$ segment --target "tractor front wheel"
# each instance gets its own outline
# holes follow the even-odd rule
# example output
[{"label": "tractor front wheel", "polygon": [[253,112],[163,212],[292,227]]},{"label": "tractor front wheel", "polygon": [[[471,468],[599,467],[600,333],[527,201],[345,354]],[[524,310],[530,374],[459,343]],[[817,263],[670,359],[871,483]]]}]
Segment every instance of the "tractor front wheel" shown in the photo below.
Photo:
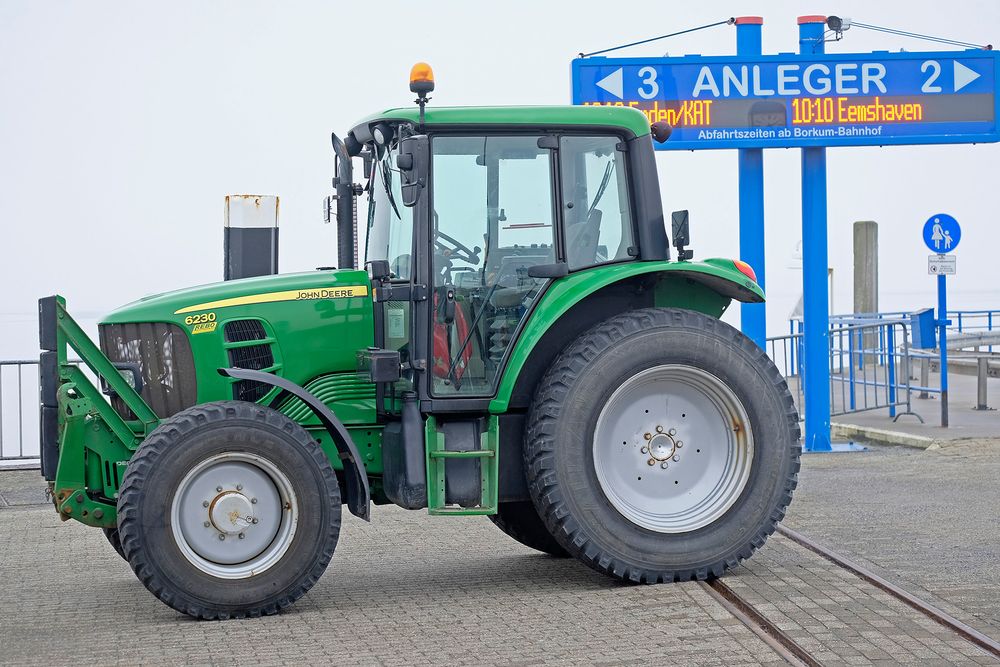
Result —
[{"label": "tractor front wheel", "polygon": [[800,452],[797,414],[783,378],[761,348],[726,323],[694,311],[651,308],[624,313],[596,326],[576,340],[555,360],[537,389],[527,429],[525,460],[529,489],[538,512],[556,541],[571,554],[597,570],[624,580],[649,583],[717,577],[759,548],[783,516],[796,483]]},{"label": "tractor front wheel", "polygon": [[301,597],[321,577],[335,550],[341,522],[341,500],[337,478],[324,452],[301,426],[276,411],[246,402],[227,401],[194,406],[165,420],[138,448],[124,476],[118,502],[118,529],[125,556],[141,582],[166,604],[190,616],[207,619],[252,617],[275,613]]}]

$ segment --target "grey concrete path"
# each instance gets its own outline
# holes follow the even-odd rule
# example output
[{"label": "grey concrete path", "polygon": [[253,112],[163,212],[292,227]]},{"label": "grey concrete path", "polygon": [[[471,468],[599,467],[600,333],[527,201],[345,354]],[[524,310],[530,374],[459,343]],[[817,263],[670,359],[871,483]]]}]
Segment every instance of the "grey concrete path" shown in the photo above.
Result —
[{"label": "grey concrete path", "polygon": [[[309,594],[281,616],[246,621],[196,622],[176,613],[148,594],[96,530],[61,521],[43,500],[37,472],[0,472],[0,664],[129,664],[670,664],[703,665],[779,664],[781,659],[695,583],[653,586],[621,585],[573,561],[540,556],[508,539],[482,518],[437,518],[392,507],[376,508],[371,525],[347,515],[338,550],[326,575]],[[862,454],[806,455],[800,485],[786,521],[787,525],[874,568],[996,638],[1000,633],[998,530],[1000,444],[978,442],[925,450],[879,447]],[[990,658],[855,579],[781,537],[773,537],[756,556],[726,578],[733,589],[755,600],[766,614],[829,665],[894,663],[931,664],[990,664]]]}]

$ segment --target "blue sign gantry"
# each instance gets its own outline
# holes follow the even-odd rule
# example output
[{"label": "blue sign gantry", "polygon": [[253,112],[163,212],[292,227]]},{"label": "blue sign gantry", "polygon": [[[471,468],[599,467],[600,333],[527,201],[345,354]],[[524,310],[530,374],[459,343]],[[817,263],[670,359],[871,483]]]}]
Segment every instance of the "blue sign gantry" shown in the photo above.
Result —
[{"label": "blue sign gantry", "polygon": [[961,237],[961,228],[955,217],[942,213],[931,216],[925,223],[923,229],[923,239],[927,247],[933,252],[939,254],[946,254],[956,249]]},{"label": "blue sign gantry", "polygon": [[671,138],[657,149],[746,148],[1000,142],[998,123],[1000,76],[997,51],[972,50],[957,52],[838,54],[656,58],[578,58],[572,62],[573,104],[627,106],[642,110],[651,122],[666,121],[675,129]]}]

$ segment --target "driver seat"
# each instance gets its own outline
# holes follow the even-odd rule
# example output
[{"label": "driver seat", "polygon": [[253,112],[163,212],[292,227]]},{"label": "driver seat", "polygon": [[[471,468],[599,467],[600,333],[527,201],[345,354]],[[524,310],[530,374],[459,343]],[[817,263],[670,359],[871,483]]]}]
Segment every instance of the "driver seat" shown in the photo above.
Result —
[{"label": "driver seat", "polygon": [[589,266],[596,263],[601,221],[603,214],[602,210],[596,208],[591,211],[586,220],[569,225],[566,229],[567,259],[570,267]]}]

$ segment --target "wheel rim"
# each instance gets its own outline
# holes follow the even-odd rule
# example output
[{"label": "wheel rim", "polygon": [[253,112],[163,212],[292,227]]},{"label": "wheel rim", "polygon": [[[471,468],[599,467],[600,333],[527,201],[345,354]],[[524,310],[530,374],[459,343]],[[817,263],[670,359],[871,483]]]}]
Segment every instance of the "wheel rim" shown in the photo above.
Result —
[{"label": "wheel rim", "polygon": [[689,532],[704,527],[721,517],[736,501],[749,479],[753,454],[753,436],[745,409],[733,391],[715,375],[691,366],[672,364],[650,368],[626,380],[611,396],[598,417],[593,438],[593,455],[597,477],[607,499],[626,519],[644,528],[663,533]]},{"label": "wheel rim", "polygon": [[246,578],[260,573],[278,562],[292,543],[298,519],[297,500],[289,479],[275,464],[263,457],[240,452],[227,452],[204,460],[187,473],[178,486],[171,503],[171,526],[174,539],[182,554],[200,570],[218,578],[233,579]]}]

